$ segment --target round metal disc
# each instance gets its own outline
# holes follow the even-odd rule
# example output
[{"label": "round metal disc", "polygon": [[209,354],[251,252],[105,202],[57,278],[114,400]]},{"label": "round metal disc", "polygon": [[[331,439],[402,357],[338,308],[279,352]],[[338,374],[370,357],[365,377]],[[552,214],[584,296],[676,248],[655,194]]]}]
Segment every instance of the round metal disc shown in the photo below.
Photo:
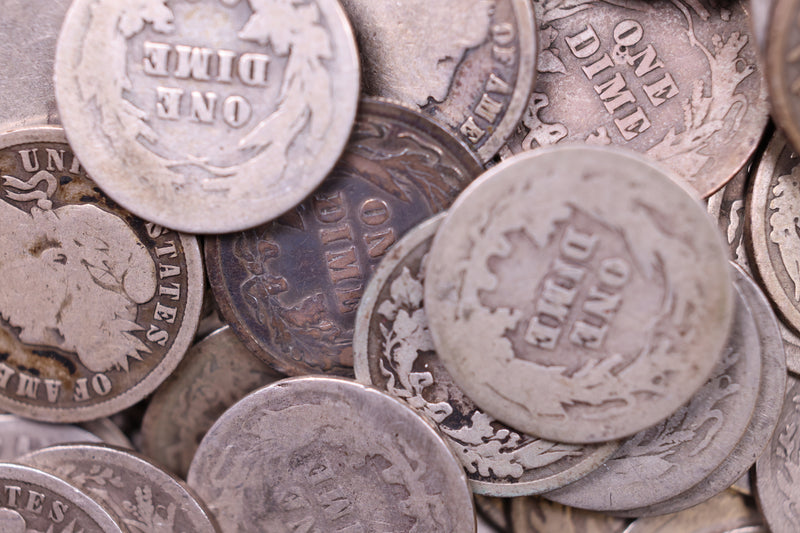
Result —
[{"label": "round metal disc", "polygon": [[797,79],[800,74],[800,64],[797,57],[797,48],[800,43],[800,20],[800,0],[772,0],[771,14],[768,25],[766,52],[767,81],[768,80],[773,118],[779,127],[784,131],[792,145],[800,150],[800,99],[797,94]]}]

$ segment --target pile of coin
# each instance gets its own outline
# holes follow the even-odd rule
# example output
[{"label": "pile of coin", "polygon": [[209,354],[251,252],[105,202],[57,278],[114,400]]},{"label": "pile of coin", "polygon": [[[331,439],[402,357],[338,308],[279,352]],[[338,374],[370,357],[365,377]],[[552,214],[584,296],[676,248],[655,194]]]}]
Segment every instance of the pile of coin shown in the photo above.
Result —
[{"label": "pile of coin", "polygon": [[436,2],[355,0],[3,0],[0,51],[0,391],[0,532],[440,532],[792,532],[800,530],[800,383],[800,270],[800,121],[796,114],[797,0],[446,0]]}]

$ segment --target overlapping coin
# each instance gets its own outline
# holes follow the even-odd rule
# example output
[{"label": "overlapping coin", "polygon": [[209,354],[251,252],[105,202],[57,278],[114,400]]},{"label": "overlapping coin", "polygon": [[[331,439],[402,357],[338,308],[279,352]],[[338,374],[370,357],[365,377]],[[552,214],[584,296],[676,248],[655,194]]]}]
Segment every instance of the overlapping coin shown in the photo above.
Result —
[{"label": "overlapping coin", "polygon": [[800,67],[797,48],[800,43],[798,28],[800,28],[800,3],[796,0],[770,0],[772,5],[768,17],[766,47],[766,60],[772,112],[774,118],[779,127],[783,130],[791,144],[800,150],[800,101],[797,94],[797,86]]}]

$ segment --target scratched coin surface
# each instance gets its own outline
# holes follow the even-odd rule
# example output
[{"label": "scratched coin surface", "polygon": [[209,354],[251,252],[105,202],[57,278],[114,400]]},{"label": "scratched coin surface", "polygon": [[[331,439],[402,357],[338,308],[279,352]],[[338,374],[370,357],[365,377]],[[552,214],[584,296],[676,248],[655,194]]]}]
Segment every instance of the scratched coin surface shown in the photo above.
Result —
[{"label": "scratched coin surface", "polygon": [[252,393],[228,410],[207,433],[192,463],[188,479],[218,519],[222,532],[303,531],[366,531],[470,533],[476,530],[472,498],[462,466],[433,427],[406,405],[376,390],[342,378],[316,376],[284,380]]},{"label": "scratched coin surface", "polygon": [[363,87],[366,94],[388,98],[407,104],[434,118],[487,161],[492,158],[515,128],[527,104],[534,80],[537,46],[533,9],[529,0],[447,0],[435,2],[416,0],[341,0],[353,25],[362,55]]},{"label": "scratched coin surface", "polygon": [[197,500],[183,482],[171,476],[140,455],[108,446],[84,444],[65,444],[39,450],[20,458],[18,462],[47,472],[74,486],[98,502],[124,530],[132,533],[147,532],[171,532],[214,533],[218,531],[208,512]]},{"label": "scratched coin surface", "polygon": [[0,485],[2,489],[0,496],[0,532],[9,533],[122,533],[121,529],[107,512],[96,502],[84,493],[53,475],[23,465],[0,464]]},{"label": "scratched coin surface", "polygon": [[355,116],[359,92],[359,71],[355,37],[340,5],[336,0],[277,2],[266,0],[142,0],[132,4],[109,0],[76,0],[69,10],[58,41],[55,65],[55,89],[60,116],[72,146],[98,184],[116,201],[139,216],[171,228],[192,233],[219,233],[246,229],[274,218],[299,203],[326,177],[343,150]]},{"label": "scratched coin surface", "polygon": [[756,148],[768,119],[767,89],[742,0],[715,2],[707,0],[582,0],[575,2],[540,0],[533,2],[539,27],[540,49],[537,82],[526,113],[507,149],[514,153],[560,142],[586,142],[592,144],[622,146],[648,154],[685,179],[703,196],[709,196],[737,173]]},{"label": "scratched coin surface", "polygon": [[590,511],[583,510],[554,503],[538,497],[515,498],[511,502],[511,520],[513,533],[622,533],[630,521]]},{"label": "scratched coin surface", "polygon": [[722,355],[733,315],[731,277],[722,238],[700,202],[659,168],[635,153],[610,147],[562,146],[524,154],[490,169],[458,198],[435,237],[426,268],[425,301],[429,325],[438,354],[455,381],[476,404],[512,427],[554,441],[580,443],[605,441],[628,436],[663,420],[684,405],[709,378]]},{"label": "scratched coin surface", "polygon": [[790,143],[796,148],[800,148],[800,99],[797,92],[797,85],[800,78],[800,56],[797,51],[800,43],[800,0],[772,0],[773,4],[769,17],[766,50],[766,63],[772,115],[776,123],[785,133]]},{"label": "scratched coin surface", "polygon": [[424,308],[425,267],[432,240],[445,214],[443,213],[415,228],[396,244],[380,264],[368,286],[357,317],[354,341],[356,377],[363,383],[372,385],[402,400],[434,422],[465,467],[474,493],[508,497],[552,491],[576,480],[600,466],[620,445],[615,442],[598,445],[577,445],[552,442],[523,434],[497,421],[477,407],[459,388],[437,356]]},{"label": "scratched coin surface", "polygon": [[385,253],[405,232],[435,213],[444,210],[482,168],[470,151],[443,129],[421,115],[389,102],[364,100],[350,141],[342,159],[321,187],[296,208],[275,221],[244,233],[208,238],[205,250],[209,278],[222,314],[246,346],[282,374],[295,375],[321,372],[353,376],[352,336],[356,312],[366,283]]},{"label": "scratched coin surface", "polygon": [[158,389],[149,404],[142,423],[142,451],[163,467],[183,478],[187,475],[190,464],[198,445],[207,431],[221,414],[245,395],[280,378],[277,374],[242,345],[230,328],[226,326],[203,339],[191,348],[176,370]]},{"label": "scratched coin surface", "polygon": [[203,285],[201,257],[197,240],[139,219],[110,201],[87,175],[67,143],[62,130],[56,126],[13,131],[0,137],[0,214],[5,229],[0,239],[0,408],[16,414],[45,421],[70,422],[89,420],[113,414],[138,402],[153,391],[178,364],[195,334],[201,305]]},{"label": "scratched coin surface", "polygon": [[[549,499],[567,505],[603,512],[622,512],[624,516],[639,516],[664,513],[646,512],[636,513],[640,509],[674,498],[701,482],[727,459],[744,435],[754,417],[762,374],[762,356],[758,330],[754,316],[740,286],[745,275],[737,273],[736,311],[731,334],[720,361],[708,382],[682,407],[664,421],[640,432],[624,442],[619,450],[602,466],[582,479],[564,488],[545,495]],[[732,477],[718,492],[730,485],[741,475],[741,471]],[[776,334],[775,339],[780,350],[780,339]],[[761,436],[763,444],[769,435]],[[742,470],[749,468],[751,461]]]},{"label": "scratched coin surface", "polygon": [[[651,516],[677,512],[705,501],[735,484],[754,465],[756,460],[764,451],[775,430],[783,403],[786,386],[786,370],[783,343],[774,313],[768,301],[756,283],[740,269],[735,274],[735,283],[748,305],[757,329],[758,347],[757,352],[761,362],[761,376],[754,410],[745,430],[736,445],[718,467],[689,489],[665,501],[643,508],[631,509],[619,514],[626,516]],[[724,405],[712,406],[710,421],[719,425],[721,431],[730,430],[730,425],[726,418],[737,417],[737,413],[724,410]],[[694,463],[706,458],[708,454],[697,453],[685,459]],[[724,383],[726,390],[734,386],[733,382]]]}]

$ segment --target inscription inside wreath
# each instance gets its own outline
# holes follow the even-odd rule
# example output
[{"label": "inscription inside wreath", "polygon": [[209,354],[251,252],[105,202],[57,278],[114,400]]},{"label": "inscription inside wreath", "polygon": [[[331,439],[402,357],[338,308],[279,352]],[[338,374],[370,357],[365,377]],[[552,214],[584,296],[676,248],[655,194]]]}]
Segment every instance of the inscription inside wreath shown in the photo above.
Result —
[{"label": "inscription inside wreath", "polygon": [[671,74],[665,70],[665,65],[659,58],[655,47],[651,44],[634,52],[644,36],[644,30],[639,22],[632,20],[625,20],[616,25],[613,31],[614,46],[611,54],[601,50],[601,41],[595,29],[589,24],[581,31],[574,35],[565,37],[567,46],[574,57],[580,60],[587,60],[581,67],[586,79],[594,83],[593,87],[624,139],[630,141],[651,127],[651,122],[644,110],[638,103],[635,94],[628,88],[628,81],[622,72],[614,70],[617,66],[633,67],[633,76],[643,81],[642,89],[653,107],[658,107],[679,94],[679,90]]},{"label": "inscription inside wreath", "polygon": [[[592,350],[599,350],[602,346],[612,320],[622,304],[622,291],[631,276],[631,266],[622,258],[608,258],[601,261],[596,269],[590,265],[601,239],[597,236],[579,231],[570,226],[565,231],[559,245],[559,255],[552,264],[539,286],[534,315],[528,326],[525,336],[525,341],[536,347],[551,351],[556,349],[564,333],[568,331],[568,341],[575,345]],[[587,282],[588,275],[593,269],[597,282]],[[582,299],[582,306],[575,305]]]}]

